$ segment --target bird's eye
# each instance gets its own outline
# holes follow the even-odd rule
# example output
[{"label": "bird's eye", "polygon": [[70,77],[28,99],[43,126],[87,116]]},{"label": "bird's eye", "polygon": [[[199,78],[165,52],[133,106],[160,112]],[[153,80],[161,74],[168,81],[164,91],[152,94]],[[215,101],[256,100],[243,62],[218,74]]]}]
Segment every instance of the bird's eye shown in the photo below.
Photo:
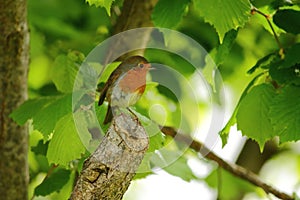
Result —
[{"label": "bird's eye", "polygon": [[139,67],[142,68],[144,67],[144,64],[141,63],[140,65],[139,63]]}]

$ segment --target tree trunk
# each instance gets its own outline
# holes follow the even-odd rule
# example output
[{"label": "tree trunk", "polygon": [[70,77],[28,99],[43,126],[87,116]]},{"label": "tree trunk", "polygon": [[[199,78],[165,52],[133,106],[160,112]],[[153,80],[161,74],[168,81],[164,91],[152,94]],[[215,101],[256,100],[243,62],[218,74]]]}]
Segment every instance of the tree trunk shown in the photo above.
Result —
[{"label": "tree trunk", "polygon": [[0,86],[0,189],[1,199],[6,200],[26,200],[28,197],[27,191],[28,183],[28,163],[27,159],[28,143],[28,130],[27,126],[19,126],[9,118],[9,114],[23,102],[27,97],[27,75],[29,59],[29,36],[27,24],[27,9],[26,0],[0,0],[0,81],[1,79]]}]

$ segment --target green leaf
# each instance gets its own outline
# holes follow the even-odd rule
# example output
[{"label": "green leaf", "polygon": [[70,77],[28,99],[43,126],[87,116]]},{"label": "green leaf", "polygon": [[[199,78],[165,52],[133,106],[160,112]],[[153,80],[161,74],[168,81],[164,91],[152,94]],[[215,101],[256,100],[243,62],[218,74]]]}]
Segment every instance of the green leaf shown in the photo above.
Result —
[{"label": "green leaf", "polygon": [[42,183],[36,187],[34,192],[36,196],[40,196],[38,195],[45,196],[51,194],[51,193],[60,191],[64,185],[68,182],[70,175],[70,171],[68,170],[62,169],[58,169],[54,171],[50,176],[46,177]]},{"label": "green leaf", "polygon": [[242,131],[242,134],[248,136],[248,137],[257,141],[260,146],[261,150],[262,150],[266,141],[275,136],[271,122],[269,118],[269,114],[270,106],[275,95],[275,90],[271,85],[267,84],[263,84],[256,86],[245,96],[241,102],[236,116],[237,120],[237,125],[238,129]]},{"label": "green leaf", "polygon": [[[230,52],[231,49],[237,35],[238,31],[234,30],[230,30],[232,31],[227,32],[224,38],[224,40],[222,44],[220,44],[208,54],[206,55],[205,60],[205,65],[203,70],[202,71],[206,81],[212,86],[213,90],[217,96],[219,93],[218,88],[221,86],[219,85],[224,83],[222,81],[218,83],[218,76],[216,76],[218,66],[224,62]],[[215,99],[219,99],[218,95]]]},{"label": "green leaf", "polygon": [[180,0],[172,1],[172,3],[171,4],[169,0],[159,0],[155,7],[154,8],[152,15],[152,19],[155,26],[160,27],[169,28],[173,28],[179,23],[190,0]]},{"label": "green leaf", "polygon": [[30,99],[23,103],[20,107],[13,111],[10,115],[10,117],[20,125],[21,125],[25,124],[28,120],[33,118],[42,108],[53,101],[53,99],[48,97],[41,97],[43,98]]},{"label": "green leaf", "polygon": [[33,119],[33,123],[34,129],[36,129],[43,133],[45,139],[48,139],[48,136],[53,130],[57,121],[66,114],[71,112],[71,107],[72,95],[63,95],[61,96],[47,97],[43,97],[27,101],[23,104],[16,110],[10,115],[16,122],[22,125],[29,119]]},{"label": "green leaf", "polygon": [[291,84],[300,85],[300,78],[299,74],[300,68],[300,57],[299,59],[300,44],[298,43],[287,49],[286,50],[284,59],[281,59],[278,54],[273,56],[273,60],[269,63],[267,67],[269,68],[269,73],[273,80],[280,84]]},{"label": "green leaf", "polygon": [[95,5],[97,7],[104,7],[106,10],[108,15],[110,16],[111,14],[110,10],[111,6],[114,1],[115,0],[87,0],[85,1],[89,3],[89,5]]},{"label": "green leaf", "polygon": [[72,96],[73,95],[69,94],[68,95],[64,95],[56,97],[52,97],[51,102],[47,104],[41,109],[33,116],[33,124],[34,128],[38,130],[43,134],[45,139],[48,139],[48,135],[53,132],[55,126],[58,120],[64,116],[65,115],[72,112]]},{"label": "green leaf", "polygon": [[142,164],[140,164],[135,176],[134,175],[134,179],[139,179],[144,178],[149,175],[153,173],[152,170],[151,166],[151,162],[150,162],[152,154],[146,153],[141,163]]},{"label": "green leaf", "polygon": [[251,6],[250,2],[247,0],[209,0],[211,1],[203,0],[194,0],[194,5],[196,9],[204,19],[207,22],[214,26],[219,36],[220,42],[221,44],[226,33],[232,29],[236,29],[243,26],[248,20],[250,16]]},{"label": "green leaf", "polygon": [[300,20],[299,22],[300,16],[300,11],[298,11],[290,9],[286,9],[282,10],[278,10],[274,16],[273,15],[273,20],[276,25],[281,28],[288,32],[296,34],[300,33]]},{"label": "green leaf", "polygon": [[270,114],[271,122],[274,128],[275,133],[279,135],[281,142],[292,141],[296,141],[300,139],[300,103],[299,105],[300,99],[300,88],[295,86],[290,85],[283,88],[280,94],[277,95],[274,100],[270,107]]},{"label": "green leaf", "polygon": [[231,49],[237,36],[238,31],[236,30],[232,30],[228,32],[227,32],[224,37],[223,43],[218,46],[217,48],[217,52],[214,59],[217,66],[218,66],[224,62],[230,52]]},{"label": "green leaf", "polygon": [[[23,104],[10,115],[17,123],[21,125],[25,123],[27,120],[32,119],[34,128],[39,131],[44,135],[44,139],[47,140],[50,133],[52,133],[57,122],[59,120],[65,115],[72,112],[72,94],[67,94],[65,95],[56,96],[48,97],[42,97],[30,100],[27,101]],[[83,92],[78,92],[78,96],[74,96],[79,99],[83,96]],[[78,99],[73,100],[76,102]]]},{"label": "green leaf", "polygon": [[[49,144],[47,155],[50,164],[51,163],[58,164],[66,166],[72,160],[80,158],[82,154],[84,154],[86,149],[85,149],[78,133],[76,127],[72,113],[70,113],[62,118],[58,121],[55,127],[55,131],[51,140]],[[85,123],[83,119],[80,123]],[[88,138],[89,133],[85,134]],[[79,133],[82,134],[84,133]]]},{"label": "green leaf", "polygon": [[46,156],[47,151],[49,142],[47,141],[45,144],[43,140],[39,140],[38,144],[35,146],[31,147],[31,151],[35,153],[37,155],[42,155]]},{"label": "green leaf", "polygon": [[[270,66],[269,73],[273,80],[280,84],[291,84],[300,85],[300,81],[299,70],[300,67],[296,65],[289,68],[280,68],[280,63],[275,63]],[[297,71],[298,69],[298,73]]]},{"label": "green leaf", "polygon": [[234,176],[230,173],[220,168],[219,168],[215,170],[205,179],[205,181],[209,186],[217,189],[221,186],[221,191],[217,191],[220,193],[218,195],[219,199],[226,200],[239,199],[240,195],[249,192],[253,192],[256,188],[248,182],[240,178]]},{"label": "green leaf", "polygon": [[232,114],[230,118],[223,129],[219,132],[219,134],[221,138],[222,142],[222,146],[224,147],[226,145],[228,136],[229,134],[230,129],[235,123],[236,125],[236,117],[240,104],[243,99],[249,92],[256,82],[259,77],[264,74],[260,73],[262,74],[259,74],[255,77],[252,80],[247,86],[243,92]]},{"label": "green leaf", "polygon": [[61,92],[65,93],[69,93],[73,91],[74,81],[77,75],[78,70],[81,63],[84,57],[81,53],[77,52],[70,52],[67,56],[65,55],[60,55],[55,59],[54,66],[53,66],[51,74],[52,74],[52,79],[57,89]]},{"label": "green leaf", "polygon": [[249,74],[250,74],[254,73],[258,68],[269,68],[270,63],[274,61],[274,59],[278,57],[278,53],[277,52],[275,53],[271,53],[258,60],[254,66],[246,72]]},{"label": "green leaf", "polygon": [[137,112],[134,113],[137,115],[149,137],[150,141],[149,142],[149,147],[147,151],[148,152],[153,152],[163,147],[165,143],[165,139],[166,139],[160,130],[159,126],[154,122],[153,121]]},{"label": "green leaf", "polygon": [[188,165],[187,163],[187,159],[183,156],[182,156],[177,159],[177,160],[166,167],[165,166],[164,170],[173,175],[181,178],[186,181],[191,181],[191,180],[196,178],[192,171]]},{"label": "green leaf", "polygon": [[182,152],[173,150],[160,149],[159,154],[155,154],[152,158],[152,162],[154,165],[162,168],[167,172],[173,175],[181,178],[186,181],[190,181],[190,180],[195,178],[194,174],[190,168],[187,163],[187,159],[182,155]]},{"label": "green leaf", "polygon": [[286,50],[285,56],[284,58],[284,62],[282,62],[279,68],[289,68],[297,64],[300,64],[300,58],[299,54],[300,50],[300,43],[298,43],[294,45],[290,48]]}]

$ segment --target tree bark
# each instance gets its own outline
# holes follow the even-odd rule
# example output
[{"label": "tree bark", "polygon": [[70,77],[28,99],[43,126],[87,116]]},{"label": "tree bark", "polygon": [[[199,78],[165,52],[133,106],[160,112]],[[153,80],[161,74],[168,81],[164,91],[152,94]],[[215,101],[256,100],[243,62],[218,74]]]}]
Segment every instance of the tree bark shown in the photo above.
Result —
[{"label": "tree bark", "polygon": [[86,160],[70,198],[72,200],[121,200],[132,179],[144,156],[149,144],[148,135],[137,119],[133,119],[130,115],[122,114],[114,118],[110,127],[101,143],[94,153]]},{"label": "tree bark", "polygon": [[1,199],[6,200],[26,200],[28,197],[27,191],[28,183],[28,163],[27,159],[28,145],[28,126],[18,126],[9,116],[10,113],[27,99],[27,75],[29,60],[29,34],[27,24],[27,9],[26,0],[1,0],[0,3],[0,77],[1,80],[0,85],[0,189]]},{"label": "tree bark", "polygon": [[[113,35],[132,29],[146,27],[153,27],[153,24],[151,18],[152,11],[156,4],[158,0],[125,0],[123,4],[122,10],[120,15],[117,20],[113,28]],[[121,61],[130,56],[137,55],[144,55],[145,48],[149,40],[152,30],[150,29],[147,31],[143,31],[139,33],[141,35],[135,35],[133,40],[132,36],[128,38],[124,37],[120,37],[110,46],[106,56],[107,60],[110,60],[110,57],[114,55],[115,52],[118,52],[118,48],[126,46],[128,50],[129,49],[134,46],[139,46],[140,48],[136,50],[133,50],[121,56],[117,59]],[[105,65],[109,63],[105,63]]]}]

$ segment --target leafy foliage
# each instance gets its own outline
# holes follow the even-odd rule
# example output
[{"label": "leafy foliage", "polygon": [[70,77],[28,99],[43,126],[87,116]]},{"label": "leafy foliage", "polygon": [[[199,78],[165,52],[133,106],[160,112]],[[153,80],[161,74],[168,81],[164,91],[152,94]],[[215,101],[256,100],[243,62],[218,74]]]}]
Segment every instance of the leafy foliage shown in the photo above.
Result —
[{"label": "leafy foliage", "polygon": [[27,120],[32,119],[34,128],[40,131],[44,136],[45,140],[49,139],[49,134],[53,132],[55,126],[58,120],[65,115],[71,112],[72,94],[67,94],[69,95],[65,95],[50,97],[45,97],[29,100],[26,102],[10,115],[14,120],[20,124],[24,124]]},{"label": "leafy foliage", "polygon": [[111,14],[110,11],[111,6],[114,1],[115,0],[86,0],[86,2],[87,2],[91,5],[95,5],[97,7],[104,7],[106,10],[109,16]]},{"label": "leafy foliage", "polygon": [[[267,68],[272,79],[273,86],[269,85],[261,84],[251,89],[247,95],[242,96],[240,105],[238,105],[236,115],[238,128],[242,131],[242,133],[255,140],[259,143],[261,150],[262,150],[265,142],[275,136],[280,136],[280,142],[294,141],[298,140],[298,128],[288,123],[289,121],[293,121],[293,125],[298,123],[292,120],[298,120],[297,116],[299,111],[294,100],[297,100],[300,78],[298,71],[299,67],[299,58],[296,53],[299,52],[299,44],[296,44],[286,50],[285,59],[281,59],[279,55],[275,53],[269,54],[258,61],[255,66],[247,72],[252,73],[259,68],[266,70]],[[275,113],[274,108],[277,108]],[[276,123],[273,122],[275,118]],[[289,114],[286,114],[287,110]],[[288,127],[294,127],[292,128],[286,128]],[[286,134],[280,134],[284,132]]]},{"label": "leafy foliage", "polygon": [[255,87],[245,96],[241,102],[237,115],[237,119],[238,129],[242,131],[242,133],[251,138],[252,138],[258,142],[262,149],[266,141],[275,136],[271,122],[269,116],[270,105],[275,95],[275,91],[272,85],[266,84],[262,84]]},{"label": "leafy foliage", "polygon": [[200,15],[204,17],[205,21],[213,25],[218,33],[221,44],[222,43],[226,32],[230,31],[232,29],[236,29],[240,27],[243,27],[248,20],[250,16],[251,5],[248,0],[238,0],[234,1],[228,0],[215,0],[211,1],[201,0],[194,0],[195,7],[199,10]]},{"label": "leafy foliage", "polygon": [[37,196],[42,195],[40,196],[45,196],[50,194],[54,192],[58,192],[68,181],[70,177],[70,171],[65,169],[57,169],[38,186],[35,189],[35,193]]},{"label": "leafy foliage", "polygon": [[[242,134],[258,142],[262,151],[266,141],[277,135],[281,143],[299,140],[300,132],[300,80],[299,7],[296,1],[287,1],[273,0],[269,1],[227,0],[182,0],[170,2],[166,0],[159,0],[151,15],[154,26],[177,29],[186,34],[204,46],[209,53],[202,65],[196,67],[202,70],[207,82],[211,84],[213,92],[217,93],[220,85],[213,75],[219,70],[229,87],[240,96],[232,115],[220,135],[225,146],[232,126],[236,124]],[[29,77],[30,100],[27,101],[10,115],[18,124],[22,125],[30,120],[34,134],[30,136],[37,141],[31,146],[30,168],[32,180],[39,178],[38,174],[50,170],[46,166],[52,163],[61,165],[38,186],[31,183],[35,187],[34,195],[48,195],[61,190],[72,178],[73,171],[78,171],[87,155],[87,146],[92,144],[95,149],[108,126],[102,126],[103,130],[95,130],[94,124],[102,123],[106,110],[106,104],[98,108],[95,96],[76,91],[79,94],[72,95],[74,83],[80,65],[89,51],[113,32],[114,15],[110,13],[112,4],[116,3],[116,14],[122,1],[106,0],[86,0],[92,7],[88,7],[84,2],[67,0],[63,2],[56,0],[44,2],[29,0],[29,19],[31,26],[31,56],[32,62]],[[188,181],[198,178],[193,173],[188,164],[188,156],[178,151],[178,146],[170,145],[170,139],[162,134],[157,124],[150,120],[149,108],[153,105],[159,105],[164,108],[165,115],[160,112],[153,113],[154,120],[175,127],[180,127],[186,132],[192,131],[195,107],[189,106],[190,92],[181,87],[182,83],[172,76],[166,78],[157,70],[151,72],[152,81],[165,83],[177,88],[176,93],[165,86],[154,84],[149,87],[136,107],[135,111],[150,137],[150,146],[141,166],[136,178],[143,178],[152,173],[155,168],[162,168],[169,173]],[[145,56],[151,61],[167,65],[187,79],[192,80],[196,68],[179,56],[156,49],[147,49]],[[223,190],[219,195],[220,199],[232,199],[244,192],[253,191],[253,188],[222,170]],[[270,23],[276,32],[281,33],[278,47],[270,32],[264,31],[265,25],[251,17],[252,4],[268,16],[273,16]],[[95,106],[98,122],[89,122],[77,110],[90,108]],[[215,171],[205,179],[209,186],[217,188],[218,173]],[[165,42],[184,52],[188,47],[175,39]],[[206,113],[208,109],[207,103],[198,99],[197,105]],[[93,80],[98,75],[96,71],[86,69],[85,73]],[[179,103],[181,99],[188,100],[183,111]],[[167,159],[175,160],[169,166],[164,165]],[[66,3],[71,9],[65,9]],[[269,25],[263,16],[259,16]],[[247,69],[250,76],[245,76]],[[72,100],[75,105],[72,111]],[[108,71],[104,78],[110,75]]]},{"label": "leafy foliage", "polygon": [[[300,16],[300,11],[298,11],[290,9],[284,9],[282,10],[278,10],[274,16],[274,23],[279,27],[283,29],[287,32],[298,34],[300,33],[300,24],[299,20]],[[286,23],[286,19],[289,19],[289,23]]]},{"label": "leafy foliage", "polygon": [[280,136],[280,142],[294,141],[298,141],[300,138],[300,104],[299,106],[300,98],[300,88],[292,85],[288,85],[282,89],[281,93],[276,96],[270,106],[270,110],[271,122],[274,128],[274,132]]},{"label": "leafy foliage", "polygon": [[155,25],[155,26],[159,27],[170,28],[174,28],[180,21],[188,4],[190,0],[181,0],[175,1],[170,4],[170,1],[166,0],[160,0],[156,5],[153,11],[152,15],[152,19]]},{"label": "leafy foliage", "polygon": [[217,191],[220,193],[218,195],[220,199],[227,200],[235,199],[242,195],[245,192],[250,192],[254,190],[253,186],[246,182],[236,177],[224,170],[220,168],[216,168],[218,169],[213,170],[209,176],[205,179],[208,185],[213,188],[217,188],[220,187],[221,191]]},{"label": "leafy foliage", "polygon": [[52,73],[53,81],[56,87],[60,92],[67,93],[71,93],[73,90],[74,81],[77,75],[78,69],[84,58],[83,54],[79,52],[69,52],[67,56],[63,55],[59,55],[55,60],[54,65],[52,69]]},{"label": "leafy foliage", "polygon": [[[47,157],[50,163],[59,164],[66,166],[68,166],[68,163],[73,160],[78,159],[80,158],[82,154],[84,154],[86,150],[82,143],[82,142],[78,134],[79,133],[77,130],[72,114],[68,114],[59,120],[56,125],[55,129],[55,133],[52,138],[48,148],[47,155]],[[90,134],[84,134],[87,138]],[[81,124],[85,122],[81,121]]]}]

